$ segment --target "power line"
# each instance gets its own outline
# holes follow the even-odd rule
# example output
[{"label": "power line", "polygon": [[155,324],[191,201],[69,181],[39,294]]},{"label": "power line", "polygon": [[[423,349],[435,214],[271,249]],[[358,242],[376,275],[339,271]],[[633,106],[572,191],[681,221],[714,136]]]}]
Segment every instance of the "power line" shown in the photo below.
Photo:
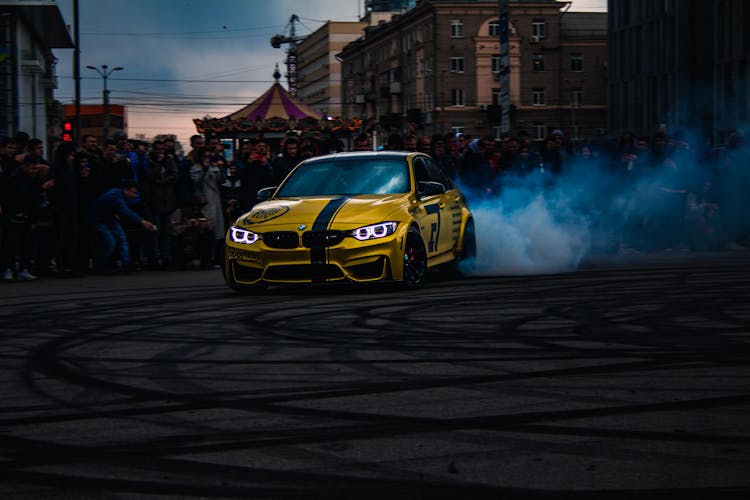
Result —
[{"label": "power line", "polygon": [[80,34],[90,36],[135,36],[139,37],[162,36],[174,36],[187,35],[210,34],[240,32],[259,30],[278,30],[280,25],[270,25],[266,26],[261,26],[242,28],[228,28],[224,26],[220,29],[215,30],[201,31],[171,32],[110,32],[104,31],[84,32]]},{"label": "power line", "polygon": [[[188,79],[167,79],[145,78],[129,78],[125,77],[123,78],[110,79],[111,82],[122,81],[150,82],[171,83],[272,83],[276,80],[216,80],[214,79],[210,80]],[[69,79],[73,79],[73,77],[68,75],[62,75],[57,78]],[[82,80],[97,80],[97,78],[91,77],[81,77]]]}]

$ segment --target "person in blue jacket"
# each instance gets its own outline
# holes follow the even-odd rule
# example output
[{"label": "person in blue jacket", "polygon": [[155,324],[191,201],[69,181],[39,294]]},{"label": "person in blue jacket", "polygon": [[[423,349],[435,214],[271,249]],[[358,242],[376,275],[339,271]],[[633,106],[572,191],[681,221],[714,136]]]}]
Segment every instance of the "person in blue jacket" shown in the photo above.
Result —
[{"label": "person in blue jacket", "polygon": [[148,231],[157,231],[156,226],[151,222],[143,218],[128,207],[128,201],[137,198],[139,194],[137,182],[129,179],[122,182],[122,188],[113,188],[106,191],[93,202],[90,208],[89,219],[96,235],[94,255],[94,272],[105,272],[109,267],[116,251],[123,268],[128,269],[130,262],[129,249],[126,234],[122,224],[140,225]]}]

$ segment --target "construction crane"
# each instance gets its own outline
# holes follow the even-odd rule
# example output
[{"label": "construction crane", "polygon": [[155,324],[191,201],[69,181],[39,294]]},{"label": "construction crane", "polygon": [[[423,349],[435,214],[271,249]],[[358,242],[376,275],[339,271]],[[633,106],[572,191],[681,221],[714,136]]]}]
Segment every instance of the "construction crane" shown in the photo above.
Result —
[{"label": "construction crane", "polygon": [[282,44],[288,44],[287,55],[286,61],[288,90],[291,95],[297,96],[297,84],[298,80],[297,63],[297,44],[307,37],[297,37],[295,23],[299,21],[299,17],[294,13],[290,18],[288,26],[289,32],[288,36],[282,34],[274,35],[270,41],[272,47],[276,48],[280,48]]}]

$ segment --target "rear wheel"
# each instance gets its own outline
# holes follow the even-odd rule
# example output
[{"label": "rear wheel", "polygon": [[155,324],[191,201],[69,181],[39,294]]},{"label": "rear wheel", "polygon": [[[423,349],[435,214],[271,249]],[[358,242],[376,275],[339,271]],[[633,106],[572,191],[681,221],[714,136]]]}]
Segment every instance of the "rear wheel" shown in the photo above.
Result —
[{"label": "rear wheel", "polygon": [[462,250],[459,258],[459,262],[464,264],[468,263],[472,264],[476,257],[476,250],[477,252],[475,227],[473,219],[469,219],[467,223],[464,233],[462,244]]},{"label": "rear wheel", "polygon": [[476,267],[476,238],[474,222],[470,218],[465,228],[460,252],[453,263],[448,266],[447,271],[449,276],[459,278],[471,273]]},{"label": "rear wheel", "polygon": [[419,231],[412,226],[407,233],[404,254],[403,283],[406,288],[413,289],[419,288],[424,283],[427,270],[427,256],[425,247]]}]

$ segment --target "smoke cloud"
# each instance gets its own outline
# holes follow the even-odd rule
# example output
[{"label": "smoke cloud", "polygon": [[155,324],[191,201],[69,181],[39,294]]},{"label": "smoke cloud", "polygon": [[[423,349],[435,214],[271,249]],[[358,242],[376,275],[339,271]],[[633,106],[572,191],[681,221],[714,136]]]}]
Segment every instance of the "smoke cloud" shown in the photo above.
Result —
[{"label": "smoke cloud", "polygon": [[457,183],[467,198],[475,220],[477,243],[477,259],[465,269],[468,274],[490,276],[564,273],[576,271],[583,261],[607,254],[609,260],[638,252],[645,259],[692,252],[723,250],[741,243],[748,244],[750,199],[750,156],[744,145],[731,143],[719,148],[710,147],[704,141],[671,138],[663,151],[651,148],[624,152],[614,145],[601,146],[593,160],[571,155],[566,159],[561,173],[553,174],[538,167],[527,175],[502,174],[492,184],[480,190],[471,188],[459,179]]}]

